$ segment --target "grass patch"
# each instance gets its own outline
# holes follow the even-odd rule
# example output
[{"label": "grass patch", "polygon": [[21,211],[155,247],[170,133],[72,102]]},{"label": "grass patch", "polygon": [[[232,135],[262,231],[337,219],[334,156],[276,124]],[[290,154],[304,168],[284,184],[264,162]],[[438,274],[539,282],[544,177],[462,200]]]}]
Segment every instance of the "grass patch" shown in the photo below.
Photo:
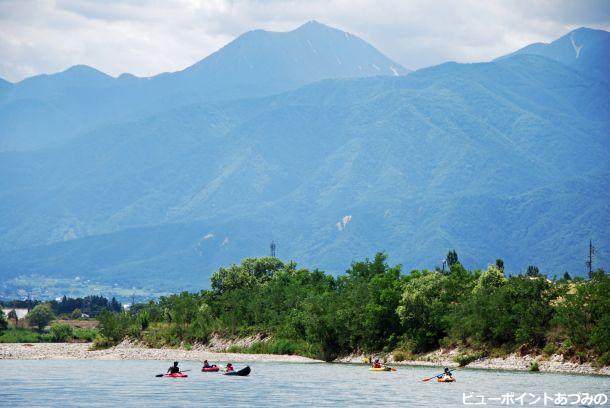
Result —
[{"label": "grass patch", "polygon": [[251,346],[247,347],[237,346],[230,346],[227,350],[227,352],[236,353],[259,354],[293,355],[296,355],[313,358],[319,358],[320,350],[307,342],[300,340],[278,339],[272,339],[267,341],[261,341],[253,342]]},{"label": "grass patch", "polygon": [[468,353],[457,355],[457,356],[453,358],[453,361],[457,363],[460,367],[464,367],[472,362],[477,360],[484,356],[482,352],[476,352],[474,353]]},{"label": "grass patch", "polygon": [[73,338],[76,340],[83,340],[88,342],[92,342],[97,337],[99,332],[97,329],[93,328],[76,328],[73,332]]},{"label": "grass patch", "polygon": [[40,336],[42,335],[38,333],[29,329],[19,328],[11,328],[4,331],[0,338],[0,343],[34,343],[46,341]]}]

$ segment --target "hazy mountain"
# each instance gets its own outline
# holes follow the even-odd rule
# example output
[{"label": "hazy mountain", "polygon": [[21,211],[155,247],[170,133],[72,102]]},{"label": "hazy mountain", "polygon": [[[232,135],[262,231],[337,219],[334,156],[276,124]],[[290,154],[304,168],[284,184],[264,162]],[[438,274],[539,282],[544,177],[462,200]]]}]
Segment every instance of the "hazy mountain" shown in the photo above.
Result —
[{"label": "hazy mountain", "polygon": [[586,28],[579,28],[548,44],[544,43],[535,43],[518,50],[513,54],[525,54],[538,55],[555,60],[573,68],[594,76],[598,79],[609,81],[608,72],[610,72],[610,33],[603,30],[597,30]]},{"label": "hazy mountain", "polygon": [[[339,272],[353,259],[372,255],[379,250],[388,250],[393,262],[401,262],[408,268],[434,266],[453,247],[468,267],[482,267],[502,256],[510,273],[520,272],[533,263],[549,274],[582,273],[586,245],[591,237],[601,249],[610,247],[607,230],[610,170],[606,156],[610,147],[610,89],[606,81],[545,56],[516,54],[490,63],[474,64],[447,63],[406,75],[321,81],[279,95],[245,99],[203,101],[147,115],[141,114],[98,127],[51,149],[0,153],[0,272],[2,279],[33,273],[63,277],[86,276],[108,282],[152,285],[169,289],[202,287],[216,266],[267,253],[270,240],[276,240],[280,257]],[[609,258],[600,250],[598,262],[607,266]]]},{"label": "hazy mountain", "polygon": [[7,131],[0,133],[0,151],[29,150],[54,145],[107,123],[114,123],[135,115],[146,116],[175,107],[202,101],[235,99],[269,95],[293,89],[323,79],[405,74],[407,70],[386,57],[369,44],[353,35],[312,21],[292,31],[286,32],[270,32],[259,30],[246,33],[211,55],[183,71],[163,74],[150,78],[138,78],[127,73],[115,79],[91,67],[80,65],[56,74],[35,76],[17,83],[5,92],[0,83],[0,125]]}]

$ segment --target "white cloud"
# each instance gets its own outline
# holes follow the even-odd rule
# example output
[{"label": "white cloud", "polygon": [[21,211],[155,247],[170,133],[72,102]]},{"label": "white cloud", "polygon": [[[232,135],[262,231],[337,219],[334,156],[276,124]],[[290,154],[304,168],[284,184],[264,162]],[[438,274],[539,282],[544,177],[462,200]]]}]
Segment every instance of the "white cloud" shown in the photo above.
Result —
[{"label": "white cloud", "polygon": [[409,68],[418,68],[451,60],[463,62],[489,60],[533,42],[550,41],[579,26],[589,26],[610,29],[610,2],[602,0],[577,1],[559,0],[520,1],[514,0],[497,2],[466,0],[458,2],[450,0],[333,0],[291,1],[269,0],[109,0],[0,0],[0,76],[15,81],[34,74],[59,71],[76,64],[88,64],[115,76],[127,71],[142,76],[183,69],[213,52],[243,32],[257,28],[281,31],[289,30],[312,18],[355,34],[370,42],[390,57]]}]

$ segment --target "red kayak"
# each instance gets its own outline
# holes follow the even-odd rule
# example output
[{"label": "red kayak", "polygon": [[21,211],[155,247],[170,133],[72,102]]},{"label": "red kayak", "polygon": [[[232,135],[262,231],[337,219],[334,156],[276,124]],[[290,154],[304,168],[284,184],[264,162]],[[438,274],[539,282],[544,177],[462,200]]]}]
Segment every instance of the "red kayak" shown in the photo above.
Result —
[{"label": "red kayak", "polygon": [[165,374],[164,377],[175,378],[187,378],[188,376],[189,375],[180,372],[178,373]]},{"label": "red kayak", "polygon": [[211,366],[213,367],[204,367],[200,370],[203,372],[217,372],[221,369],[220,368],[216,366]]}]

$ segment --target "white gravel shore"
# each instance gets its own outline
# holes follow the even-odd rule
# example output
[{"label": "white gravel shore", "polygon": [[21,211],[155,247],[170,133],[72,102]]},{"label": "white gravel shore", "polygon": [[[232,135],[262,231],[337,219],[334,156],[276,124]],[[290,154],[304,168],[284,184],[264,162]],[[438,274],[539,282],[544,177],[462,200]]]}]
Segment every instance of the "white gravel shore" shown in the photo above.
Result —
[{"label": "white gravel shore", "polygon": [[127,343],[123,343],[115,347],[103,350],[89,351],[90,343],[0,343],[0,360],[12,359],[21,360],[68,359],[124,360],[167,360],[190,361],[202,361],[206,359],[212,361],[250,362],[278,362],[317,363],[321,361],[299,356],[283,355],[249,354],[215,352],[195,347],[191,350],[167,348],[157,349],[139,347]]},{"label": "white gravel shore", "polygon": [[[318,363],[322,361],[299,356],[285,355],[229,353],[215,351],[203,346],[194,346],[191,350],[167,348],[156,349],[142,347],[128,342],[124,342],[115,347],[103,350],[89,351],[91,343],[0,343],[0,360],[7,359],[22,360],[69,359],[124,360],[155,360],[202,361],[206,359],[210,361],[252,362],[281,362],[304,363]],[[593,375],[610,375],[610,367],[597,368],[587,364],[577,364],[569,362],[564,362],[562,356],[556,355],[544,360],[539,356],[519,356],[515,354],[511,354],[503,358],[482,358],[467,365],[468,368],[483,369],[528,371],[532,361],[537,360],[540,372],[546,372]],[[390,357],[385,361],[391,365],[436,366],[458,367],[453,360],[456,350],[450,351],[438,351],[427,354],[423,359],[395,362]],[[338,359],[337,363],[362,363],[364,356],[356,354]]]},{"label": "white gravel shore", "polygon": [[[610,375],[610,366],[599,368],[593,367],[590,363],[578,364],[567,361],[563,361],[563,356],[559,355],[554,355],[548,358],[543,358],[539,355],[535,356],[528,355],[522,356],[513,353],[501,358],[483,357],[468,364],[466,368],[500,370],[529,371],[532,362],[536,360],[540,372],[593,375]],[[391,355],[386,356],[386,363],[390,365],[435,366],[456,368],[458,365],[453,359],[459,352],[458,348],[451,350],[438,350],[427,354],[416,360],[408,360],[397,362],[393,361]],[[364,356],[357,354],[340,358],[337,362],[352,363],[362,363]]]}]

